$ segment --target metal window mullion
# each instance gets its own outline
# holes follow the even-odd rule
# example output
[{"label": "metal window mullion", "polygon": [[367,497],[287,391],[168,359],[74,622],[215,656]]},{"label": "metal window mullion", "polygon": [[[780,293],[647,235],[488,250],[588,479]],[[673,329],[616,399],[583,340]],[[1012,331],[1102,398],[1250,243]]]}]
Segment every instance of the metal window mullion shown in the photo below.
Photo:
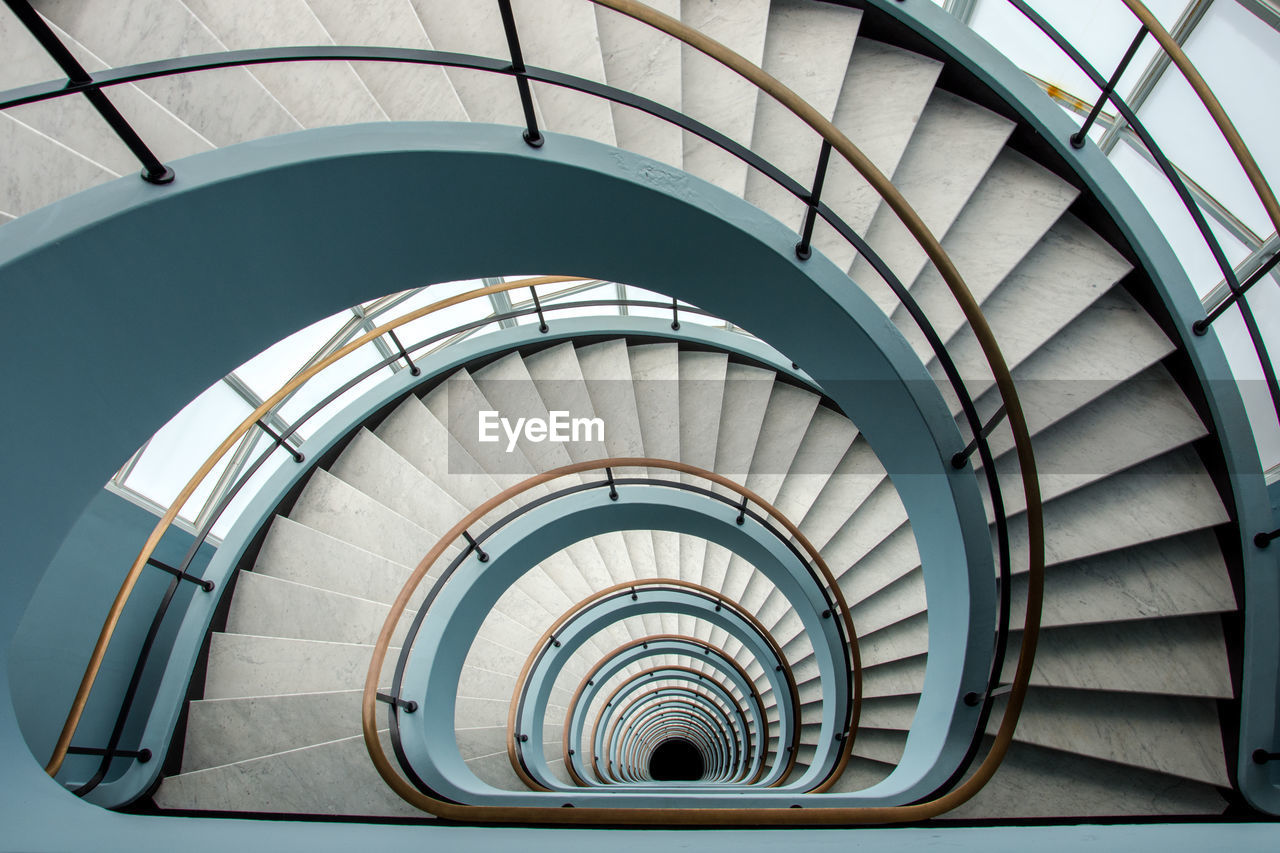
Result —
[{"label": "metal window mullion", "polygon": [[261,431],[251,430],[238,443],[227,466],[225,467],[195,519],[195,526],[201,530],[208,522],[214,510],[229,490],[238,480],[248,466],[252,458],[253,451],[262,435]]},{"label": "metal window mullion", "polygon": [[977,0],[945,0],[943,8],[947,12],[954,16],[957,20],[966,25],[969,25],[976,10]]},{"label": "metal window mullion", "polygon": [[154,437],[151,437],[134,453],[120,470],[110,480],[120,486],[124,486],[128,478],[136,467],[146,451]]},{"label": "metal window mullion", "polygon": [[[1171,59],[1165,51],[1159,49],[1124,100],[1136,114],[1140,111],[1171,64]],[[1169,32],[1176,43],[1183,46],[1203,18],[1214,0],[1190,0]],[[1118,141],[1123,130],[1127,128],[1127,122],[1120,118],[1112,124],[1100,138],[1098,144],[1103,153],[1109,153]]]},{"label": "metal window mullion", "polygon": [[[378,336],[371,342],[383,360],[389,361],[390,368],[393,374],[403,368],[396,359],[399,354],[388,345],[382,336]],[[351,309],[352,313],[360,320],[360,327],[362,334],[373,332],[376,328],[373,322],[364,312],[360,305]]]},{"label": "metal window mullion", "polygon": [[[506,291],[489,294],[489,298],[494,314],[503,314],[513,310],[511,299]],[[501,277],[482,278],[483,287],[487,287],[505,283],[506,279]],[[499,329],[513,328],[518,324],[516,318],[507,318],[499,321]]]},{"label": "metal window mullion", "polygon": [[[234,372],[223,378],[223,383],[233,390],[251,410],[255,410],[263,404],[264,400],[254,392],[252,388]],[[292,426],[277,412],[278,406],[265,413],[264,418],[268,426],[277,433],[282,434]],[[287,439],[290,444],[296,446],[302,444],[302,440],[295,432]]]},{"label": "metal window mullion", "polygon": [[1239,4],[1273,29],[1280,31],[1280,4],[1273,0],[1236,0]]},{"label": "metal window mullion", "polygon": [[[1237,277],[1241,282],[1248,279],[1273,255],[1280,251],[1280,238],[1274,232],[1262,245],[1254,249],[1235,269]],[[1202,298],[1206,313],[1210,313],[1231,295],[1230,288],[1226,281],[1222,280]],[[1271,277],[1280,285],[1280,267],[1269,272]]]},{"label": "metal window mullion", "polygon": [[[1174,169],[1186,185],[1189,192],[1201,209],[1220,225],[1235,239],[1241,243],[1250,251],[1256,251],[1264,242],[1262,238],[1177,165],[1173,164]],[[1121,137],[1129,146],[1149,163],[1158,168],[1154,157],[1131,129],[1126,126],[1121,133]]]}]

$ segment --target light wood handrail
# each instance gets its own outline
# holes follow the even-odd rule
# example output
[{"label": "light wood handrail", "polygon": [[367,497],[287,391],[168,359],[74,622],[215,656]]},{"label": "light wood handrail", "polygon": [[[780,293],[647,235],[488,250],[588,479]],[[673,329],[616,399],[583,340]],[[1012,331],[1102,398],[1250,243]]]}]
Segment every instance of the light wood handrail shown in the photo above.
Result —
[{"label": "light wood handrail", "polygon": [[51,757],[45,768],[50,777],[55,775],[62,766],[124,608],[147,562],[183,506],[218,462],[255,423],[292,392],[329,366],[382,335],[404,324],[466,301],[509,290],[554,283],[591,280],[572,276],[545,276],[491,285],[462,293],[407,313],[371,330],[294,376],[252,412],[213,452],[187,483],[157,523],[122,582],[105,619]]}]

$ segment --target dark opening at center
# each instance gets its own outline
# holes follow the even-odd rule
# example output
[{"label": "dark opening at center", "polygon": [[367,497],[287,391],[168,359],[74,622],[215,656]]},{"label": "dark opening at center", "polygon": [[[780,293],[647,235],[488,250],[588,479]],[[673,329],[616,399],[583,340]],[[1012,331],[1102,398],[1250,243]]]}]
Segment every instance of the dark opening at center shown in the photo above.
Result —
[{"label": "dark opening at center", "polygon": [[659,744],[652,754],[649,764],[649,773],[652,779],[659,781],[697,781],[703,777],[704,769],[701,753],[691,742],[682,738],[671,738]]}]

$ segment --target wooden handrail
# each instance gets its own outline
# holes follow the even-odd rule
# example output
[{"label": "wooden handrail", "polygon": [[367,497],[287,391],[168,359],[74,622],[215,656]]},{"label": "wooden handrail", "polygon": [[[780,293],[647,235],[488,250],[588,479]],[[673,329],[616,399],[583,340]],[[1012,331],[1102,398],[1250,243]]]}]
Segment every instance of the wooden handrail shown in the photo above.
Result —
[{"label": "wooden handrail", "polygon": [[289,394],[329,366],[382,335],[409,322],[463,302],[505,291],[544,284],[591,280],[572,276],[543,276],[487,286],[450,297],[407,313],[371,330],[297,374],[253,411],[213,452],[182,489],[154,528],[121,584],[105,619],[51,757],[45,768],[50,777],[55,775],[62,766],[122,612],[147,562],[181,509],[203,480],[221,459],[250,428]]},{"label": "wooden handrail", "polygon": [[[624,644],[603,657],[580,681],[566,709],[563,731],[567,733],[575,710],[588,685],[608,662],[621,654],[638,646],[665,641],[680,641],[700,646],[705,649],[716,653],[719,659],[729,664],[749,688],[753,702],[760,716],[762,726],[767,724],[766,711],[762,698],[754,682],[747,674],[744,668],[722,648],[694,637],[675,634],[659,634],[642,637]],[[569,742],[567,734],[562,739],[562,749],[566,771],[573,781],[580,786],[586,786],[586,782],[576,771],[571,760]],[[766,768],[763,761],[756,774],[747,784],[757,782],[764,774]],[[767,731],[758,732],[762,748],[768,737]]]}]

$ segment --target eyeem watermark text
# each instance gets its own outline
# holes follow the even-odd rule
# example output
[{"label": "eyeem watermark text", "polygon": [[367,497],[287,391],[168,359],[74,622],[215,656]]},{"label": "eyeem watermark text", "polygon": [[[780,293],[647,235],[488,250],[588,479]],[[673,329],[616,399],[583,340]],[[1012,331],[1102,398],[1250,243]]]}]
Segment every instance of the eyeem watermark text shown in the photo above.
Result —
[{"label": "eyeem watermark text", "polygon": [[478,414],[478,441],[483,442],[499,442],[503,434],[507,438],[506,452],[511,453],[522,433],[527,442],[552,442],[604,441],[604,422],[602,418],[573,418],[568,411],[553,410],[548,412],[548,419],[519,417],[513,422],[492,410],[481,410]]}]

